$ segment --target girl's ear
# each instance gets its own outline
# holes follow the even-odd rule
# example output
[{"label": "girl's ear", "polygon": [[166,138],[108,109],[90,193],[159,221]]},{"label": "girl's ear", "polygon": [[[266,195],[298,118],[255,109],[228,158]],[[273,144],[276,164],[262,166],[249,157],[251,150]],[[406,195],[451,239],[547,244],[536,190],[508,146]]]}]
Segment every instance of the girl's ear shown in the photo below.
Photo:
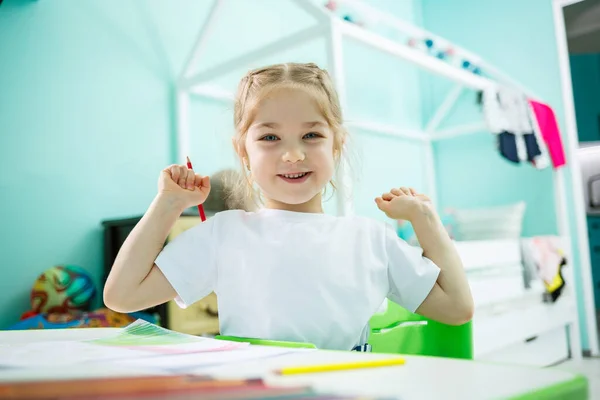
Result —
[{"label": "girl's ear", "polygon": [[334,144],[334,152],[333,150],[334,159],[339,161],[340,157],[341,159],[341,154],[345,144],[346,140],[345,136],[342,136],[337,142],[339,143]]},{"label": "girl's ear", "polygon": [[232,146],[233,146],[236,153],[240,159],[245,162],[247,157],[246,153],[245,148],[240,142],[238,139],[237,141],[235,137],[233,138],[232,139]]}]

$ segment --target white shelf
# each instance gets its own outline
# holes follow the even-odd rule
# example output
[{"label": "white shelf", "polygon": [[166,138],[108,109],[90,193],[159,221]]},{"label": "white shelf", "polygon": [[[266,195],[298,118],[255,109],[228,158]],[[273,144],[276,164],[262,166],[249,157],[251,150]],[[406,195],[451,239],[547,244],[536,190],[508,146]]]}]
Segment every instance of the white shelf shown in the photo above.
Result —
[{"label": "white shelf", "polygon": [[473,321],[473,337],[475,357],[479,357],[524,341],[547,332],[566,327],[571,324],[576,323],[577,314],[576,303],[570,294],[566,293],[554,303],[541,303],[541,291],[531,291],[533,292],[516,301],[503,303],[504,310],[500,311],[497,307],[495,312],[490,308],[476,311]]},{"label": "white shelf", "polygon": [[465,270],[476,270],[506,265],[521,264],[522,260],[520,240],[516,239],[500,239],[496,240],[458,241],[453,242],[457,251],[461,257]]}]

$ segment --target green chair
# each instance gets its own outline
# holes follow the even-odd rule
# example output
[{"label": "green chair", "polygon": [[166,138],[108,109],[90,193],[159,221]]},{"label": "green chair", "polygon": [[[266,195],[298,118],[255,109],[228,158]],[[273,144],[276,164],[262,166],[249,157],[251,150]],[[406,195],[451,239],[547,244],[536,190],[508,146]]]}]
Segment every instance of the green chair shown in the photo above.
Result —
[{"label": "green chair", "polygon": [[410,312],[389,300],[386,312],[376,314],[370,319],[369,323],[371,330],[369,340],[373,352],[386,353],[421,355],[468,359],[473,359],[472,326],[471,322],[458,326],[452,326],[440,323]]},{"label": "green chair", "polygon": [[[440,323],[410,312],[389,300],[386,312],[374,314],[369,322],[370,330],[369,342],[373,352],[382,353],[421,355],[468,359],[473,359],[472,332],[472,322],[457,327]],[[217,335],[215,339],[249,343],[255,345],[297,348],[307,348],[316,349],[316,345],[309,343],[291,342],[232,336]]]},{"label": "green chair", "polygon": [[305,348],[316,349],[315,344],[307,343],[284,341],[269,340],[263,339],[249,338],[234,336],[230,336],[216,335],[215,339],[231,341],[248,343],[252,345],[271,346],[281,347],[296,348]]}]

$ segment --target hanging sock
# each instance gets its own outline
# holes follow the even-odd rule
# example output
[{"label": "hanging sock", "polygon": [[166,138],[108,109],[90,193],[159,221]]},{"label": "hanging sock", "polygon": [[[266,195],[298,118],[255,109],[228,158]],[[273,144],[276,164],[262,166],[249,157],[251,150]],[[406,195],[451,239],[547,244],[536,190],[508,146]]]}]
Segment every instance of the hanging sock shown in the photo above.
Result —
[{"label": "hanging sock", "polygon": [[523,140],[525,144],[527,155],[527,160],[533,163],[535,162],[536,158],[538,158],[542,153],[539,146],[535,136],[533,133],[523,135]]},{"label": "hanging sock", "polygon": [[498,88],[488,88],[482,92],[481,101],[485,121],[488,128],[491,132],[496,135],[496,147],[502,157],[513,163],[520,163],[519,154],[516,135],[513,132],[514,125],[510,120],[511,115],[508,111],[506,103],[502,97]]},{"label": "hanging sock", "polygon": [[548,158],[543,154],[547,152],[543,146],[543,142],[536,137],[534,125],[532,118],[531,109],[528,99],[523,93],[513,92],[512,97],[513,111],[515,115],[516,133],[520,135],[522,140],[524,154],[522,160],[529,162],[539,170],[548,166],[548,162],[543,161]]},{"label": "hanging sock", "polygon": [[507,160],[516,164],[520,163],[517,146],[517,140],[516,136],[512,133],[506,131],[497,135],[497,148],[501,156]]},{"label": "hanging sock", "polygon": [[539,129],[533,109],[530,102],[527,98],[523,97],[524,105],[524,118],[527,118],[529,125],[529,129],[531,133],[524,135],[524,139],[527,147],[528,159],[536,169],[546,169],[550,164],[550,158],[548,153],[548,149]]},{"label": "hanging sock", "polygon": [[483,92],[482,99],[482,105],[485,122],[489,130],[494,134],[500,134],[503,132],[511,132],[511,125],[506,112],[505,105],[501,103],[501,100],[497,88],[488,88]]}]

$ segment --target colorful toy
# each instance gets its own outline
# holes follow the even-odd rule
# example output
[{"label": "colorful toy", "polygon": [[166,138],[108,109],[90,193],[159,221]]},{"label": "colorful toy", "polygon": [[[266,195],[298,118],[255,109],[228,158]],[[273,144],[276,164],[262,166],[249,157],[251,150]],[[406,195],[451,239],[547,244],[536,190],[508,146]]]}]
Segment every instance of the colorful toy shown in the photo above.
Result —
[{"label": "colorful toy", "polygon": [[72,265],[58,265],[47,270],[38,277],[33,286],[30,296],[31,305],[32,309],[22,315],[22,319],[35,315],[43,313],[68,313],[74,311],[89,311],[96,294],[96,289],[89,273],[80,267]]},{"label": "colorful toy", "polygon": [[34,315],[17,323],[9,328],[9,330],[42,329],[86,328],[103,327],[123,327],[128,325],[138,319],[143,319],[154,324],[159,324],[157,318],[147,313],[142,312],[127,314],[118,313],[108,309],[103,308],[92,312],[73,311],[68,313],[45,313]]},{"label": "colorful toy", "polygon": [[337,5],[335,1],[331,0],[329,0],[325,5],[325,7],[331,11],[335,11],[337,9]]}]

